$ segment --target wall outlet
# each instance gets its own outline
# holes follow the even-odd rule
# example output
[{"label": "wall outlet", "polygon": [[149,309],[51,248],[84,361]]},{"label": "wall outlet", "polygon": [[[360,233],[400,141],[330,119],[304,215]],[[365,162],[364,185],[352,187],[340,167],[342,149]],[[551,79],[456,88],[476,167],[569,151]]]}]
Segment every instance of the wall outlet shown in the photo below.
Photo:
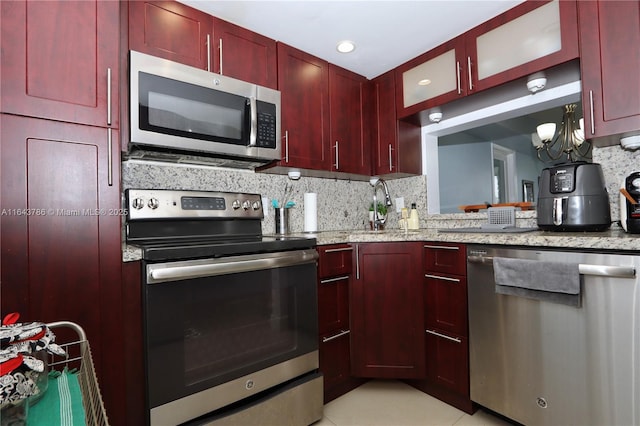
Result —
[{"label": "wall outlet", "polygon": [[272,206],[268,197],[262,197],[262,201],[263,213],[264,218],[265,218],[269,216],[269,206]]},{"label": "wall outlet", "polygon": [[401,209],[404,208],[404,198],[402,197],[395,199],[396,212],[399,213],[401,213]]}]

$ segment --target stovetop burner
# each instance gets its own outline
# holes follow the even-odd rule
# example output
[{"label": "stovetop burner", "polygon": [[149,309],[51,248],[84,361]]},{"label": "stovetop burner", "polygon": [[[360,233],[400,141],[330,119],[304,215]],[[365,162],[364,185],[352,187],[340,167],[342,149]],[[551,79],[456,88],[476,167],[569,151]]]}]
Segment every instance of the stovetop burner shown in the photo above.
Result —
[{"label": "stovetop burner", "polygon": [[263,217],[263,208],[260,195],[222,192],[129,189],[125,192],[129,214],[127,218],[126,231],[128,243],[142,248],[143,260],[151,261],[181,260],[283,251],[316,247],[316,240],[312,238],[281,236],[263,236],[261,230],[261,221]]}]

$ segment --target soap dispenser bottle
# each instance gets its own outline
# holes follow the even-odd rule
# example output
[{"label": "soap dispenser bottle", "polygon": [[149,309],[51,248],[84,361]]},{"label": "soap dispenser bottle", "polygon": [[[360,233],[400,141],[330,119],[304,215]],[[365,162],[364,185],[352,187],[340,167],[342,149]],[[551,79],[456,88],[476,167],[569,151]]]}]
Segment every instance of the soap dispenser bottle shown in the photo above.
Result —
[{"label": "soap dispenser bottle", "polygon": [[412,203],[409,217],[408,222],[408,228],[411,229],[419,229],[419,221],[418,214],[415,203]]}]

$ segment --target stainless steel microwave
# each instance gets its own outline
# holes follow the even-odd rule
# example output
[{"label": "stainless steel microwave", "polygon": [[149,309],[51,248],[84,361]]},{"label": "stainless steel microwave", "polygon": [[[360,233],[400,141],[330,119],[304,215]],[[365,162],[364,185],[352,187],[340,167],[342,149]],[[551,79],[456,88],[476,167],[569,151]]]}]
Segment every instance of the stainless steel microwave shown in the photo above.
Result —
[{"label": "stainless steel microwave", "polygon": [[234,166],[255,166],[281,159],[281,118],[280,92],[275,90],[134,51],[130,51],[130,158],[147,158],[183,162],[185,158],[230,160]]}]

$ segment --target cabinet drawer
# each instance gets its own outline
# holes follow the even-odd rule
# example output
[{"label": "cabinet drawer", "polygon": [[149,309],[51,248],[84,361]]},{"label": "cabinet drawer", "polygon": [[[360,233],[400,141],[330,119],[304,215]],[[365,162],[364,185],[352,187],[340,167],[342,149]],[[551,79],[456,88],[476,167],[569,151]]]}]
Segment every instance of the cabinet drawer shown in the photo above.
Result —
[{"label": "cabinet drawer", "polygon": [[465,245],[461,244],[425,243],[424,248],[424,263],[426,272],[437,272],[465,276],[466,274],[466,252]]},{"label": "cabinet drawer", "polygon": [[350,373],[350,338],[348,330],[345,330],[323,336],[320,340],[319,349],[319,368],[324,377],[324,387],[326,391],[334,386],[338,385],[348,377]]},{"label": "cabinet drawer", "polygon": [[469,375],[468,344],[467,339],[457,336],[451,336],[428,329],[425,331],[426,337],[426,343],[427,377],[432,383],[465,396],[469,396]]},{"label": "cabinet drawer", "polygon": [[462,276],[458,276],[435,273],[427,273],[424,280],[425,284],[425,324],[427,328],[433,328],[455,334],[467,336],[467,301],[466,278]]},{"label": "cabinet drawer", "polygon": [[319,255],[319,275],[320,279],[350,274],[352,271],[352,259],[353,247],[346,244],[321,246],[317,248]]},{"label": "cabinet drawer", "polygon": [[338,276],[340,277],[320,279],[318,285],[318,318],[319,334],[323,334],[338,330],[342,328],[349,329],[349,285],[350,275]]}]

